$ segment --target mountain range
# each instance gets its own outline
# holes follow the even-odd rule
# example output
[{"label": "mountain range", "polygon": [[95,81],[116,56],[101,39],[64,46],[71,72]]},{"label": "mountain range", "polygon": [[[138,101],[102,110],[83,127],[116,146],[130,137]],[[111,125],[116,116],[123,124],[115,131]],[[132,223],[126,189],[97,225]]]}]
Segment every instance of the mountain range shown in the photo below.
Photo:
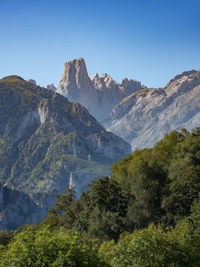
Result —
[{"label": "mountain range", "polygon": [[148,88],[141,83],[135,80],[124,78],[121,83],[115,82],[108,73],[101,76],[96,74],[91,78],[88,77],[87,70],[84,59],[80,58],[75,60],[65,63],[64,73],[56,90],[59,93],[67,97],[72,101],[79,102],[88,109],[93,116],[109,131],[119,136],[131,144],[133,150],[146,147],[151,147],[167,133],[174,129],[179,130],[186,127],[189,130],[200,124],[200,71],[193,70],[184,72],[176,76],[163,88]]},{"label": "mountain range", "polygon": [[174,129],[179,130],[183,128],[190,130],[200,124],[200,71],[193,70],[184,72],[176,76],[163,88],[148,88],[135,80],[124,78],[121,83],[116,83],[109,74],[97,75],[89,78],[84,58],[79,58],[65,63],[64,72],[57,88],[52,84],[47,85],[48,89],[38,86],[33,79],[27,81],[16,75],[6,77],[0,80],[0,215],[0,229],[14,229],[25,223],[36,223],[46,216],[49,208],[54,204],[56,195],[65,193],[66,188],[75,188],[77,198],[93,179],[111,174],[109,169],[113,162],[121,159],[133,150],[146,147],[151,147],[167,133]]}]

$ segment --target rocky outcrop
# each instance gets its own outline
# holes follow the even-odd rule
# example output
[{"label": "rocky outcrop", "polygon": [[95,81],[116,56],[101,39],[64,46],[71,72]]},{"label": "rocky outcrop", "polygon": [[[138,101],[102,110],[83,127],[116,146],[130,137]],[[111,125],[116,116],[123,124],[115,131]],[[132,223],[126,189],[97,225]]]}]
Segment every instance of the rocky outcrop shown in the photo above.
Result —
[{"label": "rocky outcrop", "polygon": [[[91,180],[101,176],[109,175],[109,166],[115,161],[120,159],[126,155],[131,151],[129,144],[120,138],[111,133],[108,133],[85,108],[78,103],[72,103],[66,98],[50,90],[36,86],[16,76],[11,76],[0,80],[0,182],[3,187],[9,183],[13,189],[25,194],[34,202],[25,201],[23,205],[27,202],[28,207],[34,211],[28,215],[32,218],[31,222],[37,222],[41,215],[46,216],[49,207],[53,205],[57,194],[63,194],[70,183],[70,179],[71,175],[78,197],[81,192],[87,188],[87,185]],[[2,204],[4,208],[0,207],[4,212],[9,219],[2,219],[2,225],[11,225],[12,217],[8,209],[12,208],[9,203],[5,205]],[[26,223],[25,216],[20,214],[21,199],[19,195],[19,207],[14,214],[21,217],[18,224]],[[37,218],[37,207],[39,212]],[[31,208],[31,204],[36,208]],[[83,78],[78,78],[78,81]]]},{"label": "rocky outcrop", "polygon": [[52,82],[51,84],[47,85],[46,88],[52,90],[52,91],[56,91],[56,88]]},{"label": "rocky outcrop", "polygon": [[96,114],[96,108],[98,108],[98,95],[95,91],[88,76],[88,75],[84,59],[82,58],[78,58],[80,59],[70,61],[70,62],[65,63],[64,68],[64,72],[58,87],[56,91],[57,92],[66,97],[71,101],[80,103],[87,108],[92,115]]},{"label": "rocky outcrop", "polygon": [[64,72],[60,82],[56,91],[66,97],[71,101],[80,103],[88,109],[90,113],[98,119],[102,118],[110,112],[114,106],[120,102],[123,98],[136,91],[145,88],[140,82],[133,80],[123,79],[120,84],[116,82],[112,79],[110,75],[104,73],[100,78],[98,74],[96,74],[90,79],[88,76],[87,69],[83,57],[75,60],[65,63]]},{"label": "rocky outcrop", "polygon": [[33,79],[29,79],[28,82],[33,83],[31,84],[37,85],[36,81]]},{"label": "rocky outcrop", "polygon": [[156,89],[152,88],[138,91],[135,93],[122,100],[102,122],[102,123],[106,129],[121,137],[125,140],[131,143],[133,151],[138,148],[151,147],[167,133],[174,129],[179,130],[182,128],[192,129],[200,124],[200,71],[191,70],[193,71],[184,72],[174,78],[163,88]]}]

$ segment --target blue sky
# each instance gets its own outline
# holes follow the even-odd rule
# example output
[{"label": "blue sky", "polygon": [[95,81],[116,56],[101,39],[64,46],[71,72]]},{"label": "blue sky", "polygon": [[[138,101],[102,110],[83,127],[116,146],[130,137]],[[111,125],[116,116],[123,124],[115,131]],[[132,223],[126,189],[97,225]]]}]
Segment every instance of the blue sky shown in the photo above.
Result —
[{"label": "blue sky", "polygon": [[0,0],[0,77],[17,74],[26,79],[34,78],[42,87],[52,82],[57,85],[62,75],[65,62],[81,56],[85,59],[90,77],[97,72],[101,74],[108,73],[118,82],[125,77],[136,79],[149,87],[160,87],[165,85],[173,76],[186,70],[195,69],[200,69],[200,0],[194,0],[83,0]]}]

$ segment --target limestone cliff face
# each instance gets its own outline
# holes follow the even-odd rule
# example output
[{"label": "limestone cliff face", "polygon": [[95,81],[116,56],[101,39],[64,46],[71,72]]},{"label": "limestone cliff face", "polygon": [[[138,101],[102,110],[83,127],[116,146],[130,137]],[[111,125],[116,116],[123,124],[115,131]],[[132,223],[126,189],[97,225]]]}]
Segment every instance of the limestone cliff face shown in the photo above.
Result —
[{"label": "limestone cliff face", "polygon": [[138,148],[151,147],[167,133],[174,129],[179,130],[182,128],[186,128],[189,130],[199,125],[200,125],[200,71],[191,70],[178,75],[174,78],[163,88],[156,89],[152,88],[138,91],[135,93],[122,100],[102,122],[105,128],[109,131],[111,131],[131,143],[133,150]]},{"label": "limestone cliff face", "polygon": [[96,74],[90,79],[88,76],[87,69],[83,57],[75,60],[65,63],[64,72],[60,82],[56,91],[61,94],[67,97],[70,101],[79,102],[88,109],[90,113],[98,119],[102,118],[110,112],[114,106],[120,102],[123,98],[136,91],[145,88],[140,82],[133,80],[124,79],[120,84],[116,82],[112,79],[110,75],[104,73],[100,78],[98,74]]},{"label": "limestone cliff face", "polygon": [[75,87],[79,88],[84,87],[87,89],[87,87],[90,87],[90,80],[89,80],[87,71],[84,59],[82,58],[78,58],[77,60],[73,60],[69,62],[65,63],[64,71],[63,75],[61,79],[61,82],[65,82],[67,86],[72,87],[72,88]]},{"label": "limestone cliff face", "polygon": [[56,91],[62,95],[63,95],[69,99],[70,101],[77,102],[86,107],[91,113],[92,114],[96,114],[96,110],[97,110],[99,106],[98,99],[98,95],[95,91],[88,76],[88,75],[84,59],[82,58],[78,58],[77,60],[73,60],[64,64],[64,72],[58,87]]},{"label": "limestone cliff face", "polygon": [[[109,167],[113,162],[122,158],[131,151],[129,144],[120,138],[111,133],[108,133],[85,108],[78,103],[71,102],[66,98],[48,89],[42,88],[28,82],[17,76],[11,76],[0,80],[0,178],[0,182],[3,187],[9,183],[12,189],[18,192],[23,193],[34,202],[27,201],[30,211],[33,210],[29,215],[32,220],[31,222],[36,222],[47,214],[48,208],[53,205],[57,194],[63,194],[70,183],[70,179],[71,175],[78,196],[87,186],[91,179],[95,179],[100,176],[109,175]],[[12,224],[13,217],[9,210],[13,207],[6,199],[2,202],[0,193],[0,207],[7,215],[1,218],[0,225],[5,228]],[[19,224],[26,223],[25,216],[20,215],[20,204],[24,210],[25,207],[19,194],[19,204],[15,215],[23,217],[19,220]],[[83,78],[78,77],[77,83]]]}]

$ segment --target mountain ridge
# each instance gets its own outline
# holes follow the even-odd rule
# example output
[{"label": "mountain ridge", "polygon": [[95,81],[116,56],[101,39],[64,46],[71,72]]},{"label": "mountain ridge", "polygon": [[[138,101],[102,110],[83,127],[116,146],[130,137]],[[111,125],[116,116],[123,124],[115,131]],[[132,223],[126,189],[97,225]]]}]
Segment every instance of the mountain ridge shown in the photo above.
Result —
[{"label": "mountain ridge", "polygon": [[[17,76],[10,76],[0,80],[0,121],[1,125],[0,132],[0,183],[3,185],[9,183],[15,190],[26,193],[40,209],[43,217],[47,214],[48,208],[54,204],[56,194],[63,194],[67,187],[69,187],[71,177],[71,182],[75,187],[78,196],[80,192],[86,189],[88,184],[92,179],[109,174],[109,167],[112,162],[118,160],[127,154],[131,152],[129,144],[113,134],[106,131],[89,113],[86,108],[77,103],[70,102],[67,98],[48,89],[42,88],[28,82]],[[37,215],[33,219],[37,223]]]},{"label": "mountain ridge", "polygon": [[104,118],[101,122],[107,130],[111,131],[132,144],[132,150],[139,148],[150,147],[156,143],[163,135],[174,129],[179,130],[186,127],[189,131],[200,123],[200,98],[200,92],[199,88],[200,84],[200,71],[191,70],[193,71],[187,71],[174,77],[164,88],[151,88],[143,90],[140,90],[123,99],[112,111],[108,116]]}]

